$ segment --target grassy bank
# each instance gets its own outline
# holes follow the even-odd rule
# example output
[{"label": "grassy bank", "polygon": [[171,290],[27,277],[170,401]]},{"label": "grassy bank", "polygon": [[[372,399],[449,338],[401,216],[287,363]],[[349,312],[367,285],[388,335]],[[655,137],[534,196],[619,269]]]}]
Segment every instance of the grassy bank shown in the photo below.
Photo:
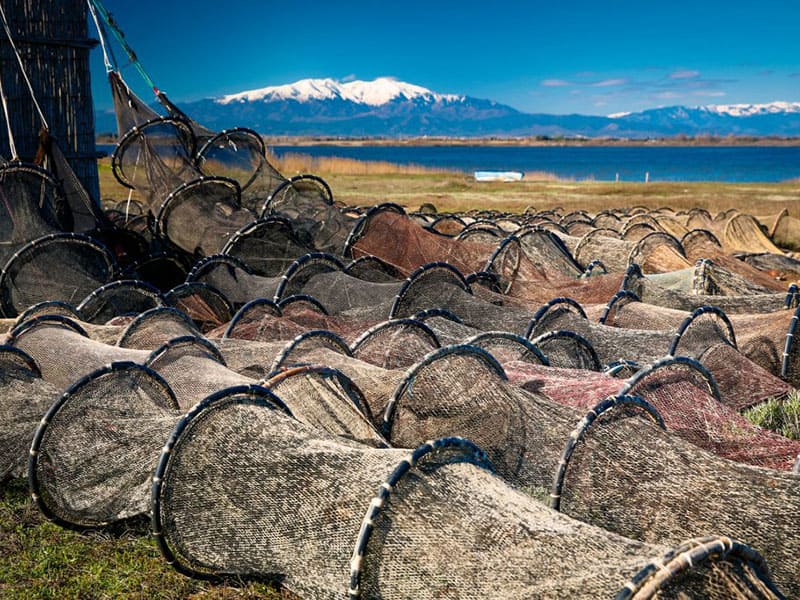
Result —
[{"label": "grassy bank", "polygon": [[268,584],[248,583],[240,586],[218,585],[189,579],[179,574],[165,562],[155,544],[149,537],[144,524],[136,528],[112,533],[104,531],[83,534],[67,530],[46,521],[29,499],[27,486],[22,479],[0,484],[0,597],[5,600],[60,599],[152,599],[167,600],[177,599],[212,600],[287,600],[291,597],[281,594]]},{"label": "grassy bank", "polygon": [[[309,172],[319,175],[329,182],[337,199],[352,205],[368,205],[384,202],[395,202],[412,210],[427,202],[433,203],[441,211],[460,211],[485,208],[507,211],[521,212],[529,205],[541,211],[559,206],[566,210],[583,209],[593,213],[608,208],[641,205],[654,208],[666,205],[677,210],[701,206],[712,212],[733,208],[760,215],[774,214],[786,207],[793,216],[800,216],[800,181],[774,184],[700,182],[653,183],[573,181],[561,180],[549,173],[528,173],[523,181],[511,183],[479,183],[466,174],[417,166],[401,166],[388,163],[359,161],[348,159],[321,159],[291,154],[275,165],[286,176]],[[106,199],[122,200],[128,198],[128,190],[118,184],[111,173],[109,159],[102,159],[99,164],[102,197]]]}]

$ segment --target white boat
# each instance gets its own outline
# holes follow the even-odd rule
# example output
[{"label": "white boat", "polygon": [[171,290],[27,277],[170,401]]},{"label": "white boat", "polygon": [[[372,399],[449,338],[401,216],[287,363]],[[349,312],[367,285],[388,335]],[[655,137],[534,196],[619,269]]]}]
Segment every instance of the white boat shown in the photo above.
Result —
[{"label": "white boat", "polygon": [[512,171],[474,171],[474,180],[481,182],[510,182],[523,180],[524,172]]}]

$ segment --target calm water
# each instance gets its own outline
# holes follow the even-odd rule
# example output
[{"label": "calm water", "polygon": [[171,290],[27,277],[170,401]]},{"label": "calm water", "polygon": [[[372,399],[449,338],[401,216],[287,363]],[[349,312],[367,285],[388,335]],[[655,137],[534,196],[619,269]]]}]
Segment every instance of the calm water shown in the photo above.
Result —
[{"label": "calm water", "polygon": [[273,151],[278,155],[289,152],[328,157],[332,156],[454,169],[470,173],[477,170],[547,171],[564,178],[580,180],[590,179],[614,181],[618,173],[621,181],[644,181],[647,172],[651,181],[714,181],[737,182],[777,182],[800,177],[800,147],[679,147],[665,146],[643,147],[577,147],[571,146],[523,147],[451,146],[274,146]]}]

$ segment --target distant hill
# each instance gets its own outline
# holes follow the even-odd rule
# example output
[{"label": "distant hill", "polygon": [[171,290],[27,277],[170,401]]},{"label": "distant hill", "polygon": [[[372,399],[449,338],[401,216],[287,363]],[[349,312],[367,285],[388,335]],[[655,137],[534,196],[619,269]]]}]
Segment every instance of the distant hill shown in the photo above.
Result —
[{"label": "distant hill", "polygon": [[[199,123],[216,130],[239,126],[249,127],[267,135],[340,136],[368,137],[385,136],[566,136],[644,138],[682,135],[800,136],[800,102],[775,102],[767,104],[712,105],[696,107],[674,106],[606,116],[529,114],[493,101],[458,95],[437,93],[423,87],[387,78],[379,78],[373,81],[340,82],[332,79],[306,79],[291,84],[269,87],[181,104],[181,108]],[[96,131],[102,133],[116,130],[113,114],[98,111]]]}]

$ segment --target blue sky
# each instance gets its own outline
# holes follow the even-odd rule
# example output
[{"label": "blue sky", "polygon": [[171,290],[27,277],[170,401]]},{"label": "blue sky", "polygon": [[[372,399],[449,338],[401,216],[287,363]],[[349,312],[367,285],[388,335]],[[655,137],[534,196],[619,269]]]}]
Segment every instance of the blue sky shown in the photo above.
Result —
[{"label": "blue sky", "polygon": [[[692,105],[800,100],[800,1],[776,0],[766,3],[707,0],[661,2],[584,0],[495,2],[416,0],[370,2],[285,0],[281,2],[248,0],[209,1],[103,0],[157,85],[179,102],[285,83],[308,77],[372,79],[387,75],[439,91],[492,99],[527,112],[605,114],[678,104]],[[94,100],[101,109],[111,105],[99,48],[92,54]],[[124,79],[146,99],[151,97],[134,70],[123,69]]]}]

